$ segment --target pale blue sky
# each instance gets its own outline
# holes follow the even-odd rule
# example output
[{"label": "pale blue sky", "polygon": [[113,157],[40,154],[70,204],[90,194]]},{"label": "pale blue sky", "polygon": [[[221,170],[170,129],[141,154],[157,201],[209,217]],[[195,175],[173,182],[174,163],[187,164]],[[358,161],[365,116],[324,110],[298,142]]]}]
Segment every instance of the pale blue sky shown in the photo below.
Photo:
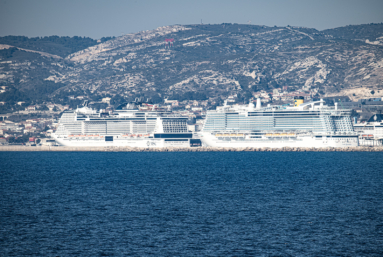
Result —
[{"label": "pale blue sky", "polygon": [[191,1],[155,0],[112,0],[106,1],[98,0],[0,0],[0,36],[10,35],[41,36],[57,35],[62,36],[88,36],[96,39],[105,36],[113,36],[153,29],[162,26],[178,24],[197,24],[201,22],[206,24],[235,23],[246,24],[251,20],[251,24],[273,26],[300,26],[314,28],[320,30],[353,24],[378,23],[383,22],[383,0],[270,0],[266,1],[250,0],[197,0]]}]

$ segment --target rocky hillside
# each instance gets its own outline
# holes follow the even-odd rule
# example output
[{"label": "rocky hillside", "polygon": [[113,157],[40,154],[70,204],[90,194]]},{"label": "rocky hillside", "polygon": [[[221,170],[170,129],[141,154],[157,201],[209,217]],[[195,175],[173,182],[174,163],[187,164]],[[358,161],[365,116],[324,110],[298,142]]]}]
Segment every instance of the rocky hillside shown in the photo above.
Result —
[{"label": "rocky hillside", "polygon": [[[122,36],[94,44],[90,42],[91,46],[65,56],[62,47],[58,54],[51,48],[45,52],[40,49],[25,46],[19,42],[4,44],[0,39],[0,85],[8,86],[8,93],[0,94],[0,101],[25,99],[46,101],[50,98],[63,101],[70,95],[97,98],[104,96],[116,96],[127,99],[140,95],[149,96],[159,100],[167,96],[192,98],[196,96],[202,98],[222,96],[234,93],[238,93],[250,96],[251,92],[289,86],[293,88],[318,88],[319,95],[350,95],[356,98],[366,97],[373,89],[376,95],[383,94],[383,24],[373,24],[343,27],[329,30],[319,31],[314,29],[297,27],[271,27],[251,25],[227,24],[218,25],[174,25]],[[174,42],[165,42],[171,38]]]}]

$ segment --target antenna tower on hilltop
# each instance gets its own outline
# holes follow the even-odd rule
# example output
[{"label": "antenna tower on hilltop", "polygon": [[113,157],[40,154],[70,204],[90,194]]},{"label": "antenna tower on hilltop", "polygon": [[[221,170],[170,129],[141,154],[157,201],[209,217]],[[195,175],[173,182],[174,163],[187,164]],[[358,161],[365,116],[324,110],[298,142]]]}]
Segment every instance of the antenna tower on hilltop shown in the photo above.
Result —
[{"label": "antenna tower on hilltop", "polygon": [[174,39],[172,38],[168,39],[165,39],[165,50],[168,46],[168,48],[173,47],[173,45]]}]

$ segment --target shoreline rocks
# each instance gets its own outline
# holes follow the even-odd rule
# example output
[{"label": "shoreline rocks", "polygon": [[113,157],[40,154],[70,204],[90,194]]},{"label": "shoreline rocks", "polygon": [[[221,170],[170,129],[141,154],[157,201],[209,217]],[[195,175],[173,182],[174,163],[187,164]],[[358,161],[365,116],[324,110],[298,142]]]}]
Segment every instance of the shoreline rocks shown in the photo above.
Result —
[{"label": "shoreline rocks", "polygon": [[74,151],[95,152],[383,152],[383,147],[379,146],[372,147],[372,146],[345,147],[337,148],[332,147],[324,148],[316,148],[312,147],[302,148],[295,147],[271,148],[263,147],[265,148],[253,148],[249,147],[243,148],[225,148],[203,147],[177,148],[179,147],[159,148],[145,148],[123,147],[69,147],[61,146],[57,147],[53,146],[29,146],[14,145],[10,146],[0,146],[0,151],[43,151],[66,152]]}]

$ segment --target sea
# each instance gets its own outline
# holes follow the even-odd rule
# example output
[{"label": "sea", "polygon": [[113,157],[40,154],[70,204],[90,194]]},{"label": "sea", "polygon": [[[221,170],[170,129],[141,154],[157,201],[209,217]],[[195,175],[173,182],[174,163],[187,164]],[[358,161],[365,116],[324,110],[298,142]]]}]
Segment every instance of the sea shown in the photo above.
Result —
[{"label": "sea", "polygon": [[0,152],[0,256],[383,256],[383,153],[359,152]]}]

